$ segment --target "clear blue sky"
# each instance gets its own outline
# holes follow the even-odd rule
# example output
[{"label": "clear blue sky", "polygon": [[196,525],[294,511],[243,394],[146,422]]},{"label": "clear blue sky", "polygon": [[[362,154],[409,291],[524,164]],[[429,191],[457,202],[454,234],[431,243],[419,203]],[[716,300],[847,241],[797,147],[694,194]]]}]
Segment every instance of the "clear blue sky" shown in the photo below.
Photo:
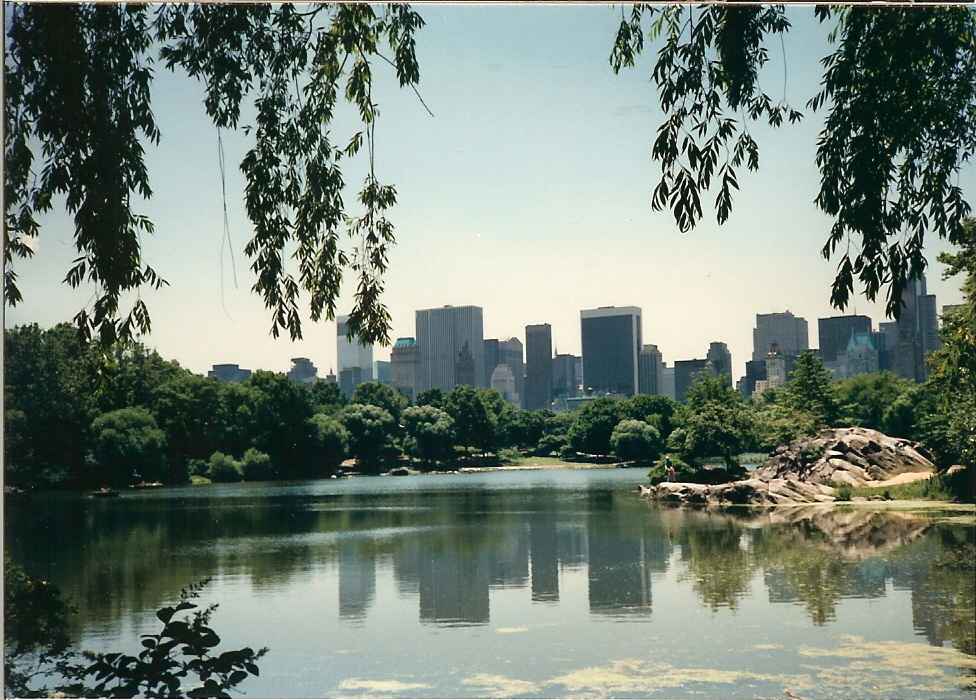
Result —
[{"label": "clear blue sky", "polygon": [[[650,77],[651,53],[636,68],[614,76],[607,61],[620,16],[620,6],[424,6],[418,8],[427,22],[418,39],[422,94],[436,116],[431,119],[409,90],[400,90],[388,74],[374,91],[382,109],[377,131],[377,175],[398,187],[399,203],[393,214],[399,241],[391,255],[385,300],[393,317],[393,337],[414,335],[414,309],[447,304],[477,304],[484,308],[486,337],[523,336],[526,323],[550,322],[559,352],[580,352],[579,309],[611,304],[642,306],[644,342],[659,344],[666,361],[704,356],[710,340],[728,342],[738,377],[750,355],[754,314],[788,309],[809,319],[812,345],[817,346],[816,317],[830,315],[829,288],[835,266],[818,255],[830,223],[812,204],[820,180],[813,159],[820,117],[810,114],[801,126],[777,130],[750,126],[761,147],[761,172],[740,176],[741,189],[729,222],[718,228],[712,211],[692,233],[681,235],[667,214],[651,212],[650,193],[658,173],[649,148],[661,116]],[[250,141],[241,134],[225,134],[230,222],[239,285],[235,288],[228,254],[221,265],[222,218],[215,131],[205,116],[198,84],[159,68],[152,98],[164,138],[147,156],[155,195],[144,209],[156,223],[157,235],[144,243],[146,258],[172,285],[145,295],[154,323],[146,343],[198,373],[218,362],[238,362],[244,367],[287,370],[291,356],[310,356],[323,374],[336,363],[335,323],[307,323],[302,342],[270,338],[270,315],[250,289],[255,278],[242,251],[251,231],[243,206],[243,182],[236,166]],[[6,325],[35,321],[45,326],[71,318],[91,294],[61,284],[74,253],[71,220],[58,213],[43,220],[36,259],[17,265],[26,302],[6,313]],[[800,106],[816,91],[827,31],[814,21],[812,6],[789,9],[794,28],[785,41],[788,99]],[[959,281],[943,282],[935,254],[946,246],[932,239],[926,251],[930,257],[929,288],[942,304],[960,302]],[[783,58],[775,45],[761,84],[775,97],[783,92]],[[856,310],[881,320],[883,308],[858,296]],[[356,125],[347,112],[335,126],[336,137],[343,141]],[[362,174],[361,166],[346,170],[350,205]],[[976,175],[971,167],[960,180],[968,199],[972,202]],[[352,285],[346,284],[339,312],[351,306]]]}]

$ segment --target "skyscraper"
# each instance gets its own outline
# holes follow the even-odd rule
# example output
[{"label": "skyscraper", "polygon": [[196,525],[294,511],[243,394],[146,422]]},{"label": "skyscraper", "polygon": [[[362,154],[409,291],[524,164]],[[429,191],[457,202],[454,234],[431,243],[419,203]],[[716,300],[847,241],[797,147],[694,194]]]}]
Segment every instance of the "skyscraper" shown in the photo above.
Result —
[{"label": "skyscraper", "polygon": [[396,340],[391,352],[391,370],[393,386],[404,394],[412,401],[416,398],[418,359],[418,353],[416,341],[413,337],[401,337]]},{"label": "skyscraper", "polygon": [[548,323],[525,326],[526,341],[525,345],[526,355],[526,382],[524,404],[527,410],[539,410],[548,408],[552,399],[552,340],[551,327]]},{"label": "skyscraper", "polygon": [[224,363],[222,364],[214,364],[207,374],[208,378],[212,378],[222,382],[243,382],[251,376],[251,369],[241,369],[238,364]]},{"label": "skyscraper", "polygon": [[507,364],[501,363],[494,368],[490,381],[490,388],[496,391],[506,400],[518,407],[521,403],[516,388],[514,375],[510,367]]},{"label": "skyscraper", "polygon": [[349,389],[349,395],[359,383],[366,382],[372,380],[373,358],[373,349],[371,345],[361,343],[358,338],[349,338],[348,323],[348,315],[339,315],[337,319],[337,350],[339,382],[341,386],[345,375],[345,387]]},{"label": "skyscraper", "polygon": [[797,356],[802,352],[809,349],[807,321],[803,318],[794,316],[789,310],[782,313],[756,314],[756,326],[753,330],[753,360],[764,360],[769,352],[772,345],[776,344],[780,352],[786,355]]},{"label": "skyscraper", "polygon": [[698,374],[709,371],[709,363],[707,359],[692,359],[688,360],[679,360],[674,362],[674,371],[675,401],[682,402],[686,399],[688,390],[690,388]]},{"label": "skyscraper", "polygon": [[523,344],[518,338],[512,337],[507,340],[485,339],[484,344],[484,359],[486,380],[485,385],[491,387],[491,377],[496,367],[500,364],[505,364],[511,369],[516,385],[516,392],[521,398],[524,388],[524,375]]},{"label": "skyscraper", "polygon": [[416,310],[416,335],[419,358],[417,384],[417,393],[434,388],[447,392],[460,383],[456,375],[459,357],[466,344],[474,372],[472,382],[483,387],[484,373],[483,310],[479,306],[445,306],[439,308]]},{"label": "skyscraper", "polygon": [[[921,382],[927,378],[928,374],[925,356],[939,347],[937,306],[935,295],[927,294],[926,281],[923,275],[909,280],[902,292],[900,316],[897,320],[897,339],[893,354],[890,360],[891,368],[895,373],[905,378]],[[892,348],[885,347],[890,353]]]},{"label": "skyscraper", "polygon": [[639,391],[639,367],[638,356],[642,342],[641,337],[641,309],[637,307],[617,307],[609,306],[581,311],[581,331],[583,366],[583,380],[586,388],[597,393],[632,395]]},{"label": "skyscraper", "polygon": [[712,372],[725,379],[730,387],[732,384],[732,361],[731,354],[726,343],[717,341],[710,343],[706,358],[710,366]]},{"label": "skyscraper", "polygon": [[569,397],[576,395],[576,375],[575,371],[576,361],[576,356],[569,354],[556,354],[552,361],[552,392],[554,398],[561,397]]},{"label": "skyscraper", "polygon": [[639,393],[653,395],[662,393],[662,372],[663,368],[662,355],[657,346],[652,344],[647,344],[642,346],[639,356]]},{"label": "skyscraper", "polygon": [[871,333],[872,322],[868,316],[860,315],[844,315],[818,319],[818,326],[819,348],[823,363],[831,363],[838,360],[838,355],[846,350],[852,334],[860,334]]},{"label": "skyscraper", "polygon": [[288,379],[294,382],[307,384],[314,383],[317,377],[317,369],[308,357],[291,358],[292,366],[287,374]]}]

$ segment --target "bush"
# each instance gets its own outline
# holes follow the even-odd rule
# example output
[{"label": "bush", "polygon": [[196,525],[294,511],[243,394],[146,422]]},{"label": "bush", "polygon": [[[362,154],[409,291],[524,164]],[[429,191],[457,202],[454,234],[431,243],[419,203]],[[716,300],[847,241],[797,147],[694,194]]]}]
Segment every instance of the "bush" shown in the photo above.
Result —
[{"label": "bush", "polygon": [[221,452],[217,451],[212,454],[208,462],[208,466],[207,477],[212,481],[218,483],[240,482],[243,478],[241,464],[232,457]]},{"label": "bush", "polygon": [[614,453],[619,459],[627,461],[648,462],[656,458],[660,453],[662,447],[660,433],[656,428],[641,420],[626,419],[619,422],[615,427],[611,436],[611,447]]},{"label": "bush", "polygon": [[548,456],[554,453],[559,453],[568,446],[568,437],[564,434],[551,434],[542,436],[532,453],[537,456]]},{"label": "bush", "polygon": [[519,450],[515,448],[502,448],[497,453],[499,464],[515,464],[521,461],[522,456]]},{"label": "bush", "polygon": [[207,460],[193,458],[187,461],[187,470],[188,474],[191,478],[195,476],[202,477],[206,477],[209,471],[209,465]]},{"label": "bush", "polygon": [[842,484],[835,487],[835,500],[839,502],[847,502],[852,500],[853,490],[851,486],[847,484]]},{"label": "bush", "polygon": [[269,456],[265,453],[253,448],[249,448],[244,454],[240,464],[241,473],[245,481],[263,481],[275,479],[275,472]]},{"label": "bush", "polygon": [[578,453],[571,444],[567,444],[560,448],[559,453],[559,457],[564,460],[571,460],[577,458]]}]

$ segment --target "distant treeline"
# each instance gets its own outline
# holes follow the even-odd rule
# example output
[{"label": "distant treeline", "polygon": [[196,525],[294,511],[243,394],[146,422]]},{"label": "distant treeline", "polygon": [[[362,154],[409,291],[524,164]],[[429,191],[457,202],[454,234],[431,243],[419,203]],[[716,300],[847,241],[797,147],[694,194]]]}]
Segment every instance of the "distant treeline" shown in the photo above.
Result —
[{"label": "distant treeline", "polygon": [[348,402],[333,383],[297,384],[276,373],[258,371],[242,383],[223,383],[194,374],[137,343],[107,351],[82,341],[73,325],[63,324],[47,330],[29,324],[5,331],[6,481],[27,488],[121,486],[142,480],[186,484],[194,474],[217,481],[319,478],[332,474],[346,458],[355,458],[360,471],[376,472],[402,464],[417,468],[444,468],[466,463],[497,463],[530,454],[586,460],[611,458],[651,465],[664,454],[682,472],[695,472],[707,459],[718,458],[737,471],[736,456],[744,452],[763,451],[831,425],[859,425],[923,442],[942,467],[964,459],[973,445],[956,405],[936,378],[922,386],[882,372],[834,383],[814,354],[801,355],[789,384],[747,401],[720,378],[701,374],[682,405],[660,395],[597,399],[572,412],[524,411],[509,404],[496,391],[462,386],[446,393],[435,390],[421,394],[414,405],[391,387],[375,383],[361,384]]}]

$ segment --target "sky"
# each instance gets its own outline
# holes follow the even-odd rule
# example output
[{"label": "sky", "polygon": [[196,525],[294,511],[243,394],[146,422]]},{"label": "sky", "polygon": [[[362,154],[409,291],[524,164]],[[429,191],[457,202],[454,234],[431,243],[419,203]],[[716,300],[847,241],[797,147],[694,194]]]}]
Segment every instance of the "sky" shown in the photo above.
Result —
[{"label": "sky", "polygon": [[[579,310],[608,305],[642,307],[644,342],[657,344],[669,366],[677,359],[703,358],[711,341],[727,342],[737,377],[751,355],[755,314],[789,310],[809,321],[811,347],[817,347],[816,318],[840,313],[829,306],[835,263],[819,256],[831,221],[812,204],[820,183],[813,156],[822,117],[809,113],[801,125],[778,129],[749,126],[760,147],[760,172],[739,174],[740,186],[729,221],[718,227],[711,206],[695,230],[682,235],[668,213],[651,210],[650,195],[660,170],[649,154],[662,115],[650,74],[654,52],[646,50],[635,68],[614,76],[608,59],[621,13],[620,6],[481,6],[419,5],[427,26],[417,36],[421,96],[436,116],[429,116],[410,89],[400,89],[389,69],[372,91],[380,106],[376,156],[377,176],[398,188],[398,203],[391,215],[398,240],[390,255],[384,300],[392,316],[391,338],[414,335],[414,310],[434,306],[472,304],[484,307],[485,338],[522,337],[527,324],[550,323],[559,353],[580,353]],[[222,245],[223,227],[216,131],[205,114],[200,84],[159,67],[153,87],[153,104],[163,141],[146,153],[154,195],[142,209],[156,224],[156,235],[144,240],[144,256],[171,286],[142,293],[152,316],[152,333],[143,342],[199,374],[215,363],[232,362],[248,368],[287,371],[292,357],[311,357],[321,376],[336,366],[336,323],[308,321],[307,297],[303,340],[270,335],[271,315],[251,288],[255,279],[243,249],[252,232],[244,208],[244,182],[237,167],[251,140],[240,132],[223,134],[232,254]],[[91,290],[72,289],[61,282],[74,256],[72,221],[62,211],[43,217],[34,259],[16,264],[25,301],[5,314],[6,326],[35,322],[45,327],[69,319],[90,300]],[[771,94],[801,107],[817,90],[828,29],[815,22],[812,6],[787,9],[793,28],[781,46],[774,46],[759,82]],[[929,292],[937,295],[938,306],[961,302],[960,280],[943,281],[936,255],[949,246],[931,236],[927,247]],[[847,309],[883,321],[883,300],[872,304],[859,294]],[[348,108],[332,127],[341,143],[358,128]],[[350,207],[364,172],[361,162],[345,171]],[[976,173],[971,165],[959,180],[969,202],[974,200]],[[348,275],[337,307],[340,314],[351,309],[354,287]],[[376,348],[374,358],[387,360],[390,348]]]}]

